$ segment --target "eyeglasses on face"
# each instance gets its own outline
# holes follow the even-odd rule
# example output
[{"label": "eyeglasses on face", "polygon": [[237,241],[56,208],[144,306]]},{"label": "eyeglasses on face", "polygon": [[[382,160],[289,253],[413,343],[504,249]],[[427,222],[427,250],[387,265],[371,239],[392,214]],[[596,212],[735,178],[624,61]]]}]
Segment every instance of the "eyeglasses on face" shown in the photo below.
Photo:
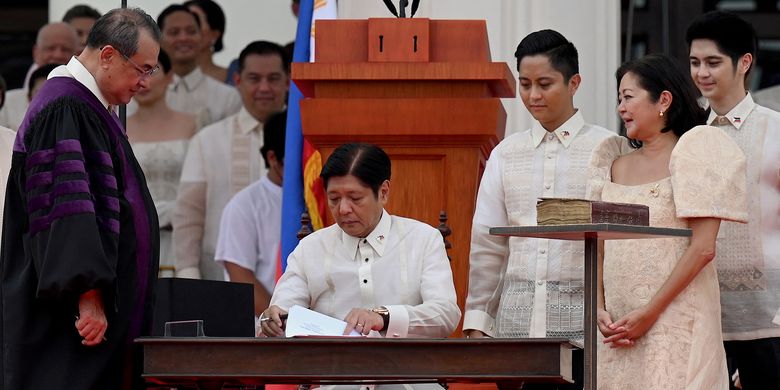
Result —
[{"label": "eyeglasses on face", "polygon": [[120,51],[115,48],[113,49],[121,55],[124,60],[133,66],[138,74],[139,78],[143,81],[148,79],[154,75],[160,68],[159,64],[150,69],[146,70]]},{"label": "eyeglasses on face", "polygon": [[147,70],[140,66],[128,57],[122,53],[117,50],[122,57],[129,63],[133,66],[138,73],[139,76],[142,81],[150,78],[160,69],[159,65]]}]

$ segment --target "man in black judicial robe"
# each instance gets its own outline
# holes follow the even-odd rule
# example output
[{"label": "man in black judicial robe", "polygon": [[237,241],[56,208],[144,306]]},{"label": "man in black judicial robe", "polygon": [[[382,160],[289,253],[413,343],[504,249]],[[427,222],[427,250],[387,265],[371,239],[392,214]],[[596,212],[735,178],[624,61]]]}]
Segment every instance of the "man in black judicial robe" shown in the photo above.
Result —
[{"label": "man in black judicial robe", "polygon": [[16,137],[6,197],[0,269],[0,389],[103,389],[142,388],[140,349],[132,344],[135,338],[149,334],[153,299],[158,264],[159,238],[157,216],[143,176],[114,108],[117,104],[126,104],[135,93],[148,86],[148,79],[157,68],[160,33],[153,19],[139,9],[117,9],[109,12],[98,20],[89,34],[86,49],[66,65],[56,68],[45,85],[32,101]]}]

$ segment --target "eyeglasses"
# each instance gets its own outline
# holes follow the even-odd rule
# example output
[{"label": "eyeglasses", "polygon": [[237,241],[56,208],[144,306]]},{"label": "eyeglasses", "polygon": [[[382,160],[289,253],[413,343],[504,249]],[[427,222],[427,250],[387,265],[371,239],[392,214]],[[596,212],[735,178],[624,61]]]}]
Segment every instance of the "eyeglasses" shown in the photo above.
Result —
[{"label": "eyeglasses", "polygon": [[126,61],[132,65],[138,73],[141,80],[142,81],[149,79],[156,72],[160,69],[159,64],[152,69],[146,70],[133,61],[128,57],[124,54],[117,50],[116,50],[124,59]]}]

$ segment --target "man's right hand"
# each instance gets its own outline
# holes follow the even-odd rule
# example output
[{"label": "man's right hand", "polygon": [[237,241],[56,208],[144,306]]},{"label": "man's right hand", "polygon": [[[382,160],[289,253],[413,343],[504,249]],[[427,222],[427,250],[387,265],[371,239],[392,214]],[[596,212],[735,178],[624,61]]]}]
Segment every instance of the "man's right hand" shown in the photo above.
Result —
[{"label": "man's right hand", "polygon": [[79,315],[74,325],[82,338],[83,336],[82,344],[86,346],[96,346],[105,340],[104,335],[107,329],[107,323],[101,294],[99,290],[93,289],[79,296]]},{"label": "man's right hand", "polygon": [[[280,317],[280,315],[288,313],[276,305],[271,306],[262,313],[259,320],[261,324],[260,331],[263,335],[270,337],[284,337],[284,330],[285,326],[284,322]],[[257,336],[261,336],[259,333]]]},{"label": "man's right hand", "polygon": [[468,338],[485,338],[489,337],[483,332],[479,330],[473,329],[469,329],[471,330],[466,330],[464,333],[467,339]]}]

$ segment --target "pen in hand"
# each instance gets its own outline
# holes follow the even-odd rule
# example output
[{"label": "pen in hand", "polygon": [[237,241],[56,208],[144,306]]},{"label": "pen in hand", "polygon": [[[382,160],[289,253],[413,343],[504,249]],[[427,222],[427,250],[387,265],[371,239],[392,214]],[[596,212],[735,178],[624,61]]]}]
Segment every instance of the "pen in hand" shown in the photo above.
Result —
[{"label": "pen in hand", "polygon": [[[272,318],[270,317],[261,317],[259,320],[259,322],[266,322],[272,320]],[[281,320],[285,320],[288,318],[288,314],[280,314],[279,317]]]}]

